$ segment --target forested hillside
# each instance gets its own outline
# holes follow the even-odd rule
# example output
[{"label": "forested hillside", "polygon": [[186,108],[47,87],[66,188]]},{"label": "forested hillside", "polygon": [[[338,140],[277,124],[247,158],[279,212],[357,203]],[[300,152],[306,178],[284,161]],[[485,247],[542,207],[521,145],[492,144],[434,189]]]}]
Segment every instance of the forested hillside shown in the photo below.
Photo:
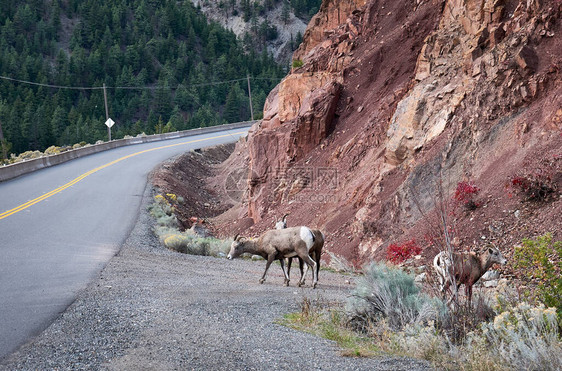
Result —
[{"label": "forested hillside", "polygon": [[97,0],[26,0],[0,2],[0,116],[4,137],[12,153],[45,148],[51,145],[67,145],[83,141],[90,142],[107,138],[102,85],[107,85],[109,116],[118,123],[113,128],[113,137],[177,130],[250,119],[247,76],[250,76],[254,114],[259,115],[268,93],[285,73],[268,54],[244,48],[233,33],[206,18],[191,2],[140,0],[119,0],[108,2]]}]

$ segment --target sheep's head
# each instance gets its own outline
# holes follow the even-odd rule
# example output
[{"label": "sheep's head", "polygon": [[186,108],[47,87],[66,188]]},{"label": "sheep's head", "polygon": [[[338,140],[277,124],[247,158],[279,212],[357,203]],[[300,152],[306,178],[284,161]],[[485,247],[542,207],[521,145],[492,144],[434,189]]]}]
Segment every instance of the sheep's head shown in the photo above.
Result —
[{"label": "sheep's head", "polygon": [[494,247],[490,247],[487,252],[488,252],[489,257],[488,258],[491,263],[498,263],[502,265],[506,265],[507,261],[498,249]]},{"label": "sheep's head", "polygon": [[285,222],[283,221],[279,221],[275,224],[275,228],[279,230],[279,229],[283,229],[287,228],[287,226]]},{"label": "sheep's head", "polygon": [[243,250],[243,246],[246,239],[243,237],[241,237],[237,234],[234,238],[233,242],[232,242],[230,251],[227,257],[229,259],[233,259],[239,256],[244,252]]},{"label": "sheep's head", "polygon": [[287,227],[287,216],[290,214],[285,214],[280,221],[276,222],[275,224],[275,228],[279,230],[280,229],[286,229]]}]

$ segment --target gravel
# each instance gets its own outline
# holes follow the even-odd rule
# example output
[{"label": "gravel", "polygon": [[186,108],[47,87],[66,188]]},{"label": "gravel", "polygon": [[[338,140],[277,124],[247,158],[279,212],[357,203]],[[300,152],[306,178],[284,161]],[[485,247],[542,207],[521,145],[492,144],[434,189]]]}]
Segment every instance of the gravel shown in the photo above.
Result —
[{"label": "gravel", "polygon": [[316,291],[310,288],[284,287],[281,271],[276,264],[269,271],[267,281],[262,285],[257,283],[264,269],[264,261],[233,260],[179,254],[160,247],[152,232],[152,221],[145,208],[152,198],[152,190],[147,186],[137,224],[119,252],[89,286],[59,318],[43,332],[1,362],[0,370],[57,369],[85,369],[130,370],[147,369],[170,370],[177,369],[204,370],[285,370],[301,368],[323,370],[424,370],[432,368],[424,361],[390,357],[364,358],[343,357],[334,342],[288,328],[276,323],[284,314],[298,311],[303,298],[343,302],[350,289],[348,277],[325,271],[320,271],[320,280]]}]

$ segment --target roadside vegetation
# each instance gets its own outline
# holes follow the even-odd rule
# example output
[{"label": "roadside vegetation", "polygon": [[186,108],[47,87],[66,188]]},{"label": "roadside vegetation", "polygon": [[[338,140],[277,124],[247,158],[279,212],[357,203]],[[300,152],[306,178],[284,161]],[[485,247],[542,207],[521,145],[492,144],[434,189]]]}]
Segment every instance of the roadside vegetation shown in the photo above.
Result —
[{"label": "roadside vegetation", "polygon": [[154,201],[149,207],[149,212],[155,218],[155,222],[154,232],[164,247],[182,253],[194,255],[199,255],[219,257],[225,257],[230,248],[231,240],[222,240],[212,237],[201,236],[191,229],[180,232],[180,225],[174,213],[176,206],[184,202],[183,198],[175,196],[175,194],[167,193],[154,195]]},{"label": "roadside vegetation", "polygon": [[561,318],[556,313],[560,308],[544,306],[540,296],[520,297],[514,289],[505,283],[498,289],[493,297],[480,296],[475,299],[471,307],[465,304],[453,309],[447,307],[442,299],[430,294],[431,289],[419,287],[414,281],[414,276],[395,266],[376,263],[367,267],[363,275],[357,279],[356,285],[345,306],[306,298],[301,302],[301,311],[287,315],[279,322],[289,327],[315,334],[334,341],[343,349],[341,354],[349,356],[371,356],[390,354],[424,359],[430,361],[435,367],[453,370],[558,370],[562,368]]},{"label": "roadside vegetation", "polygon": [[[425,359],[438,368],[452,370],[562,370],[562,241],[555,241],[551,233],[531,238],[524,238],[513,250],[508,264],[514,269],[517,282],[512,278],[499,280],[495,289],[479,291],[470,301],[451,290],[441,293],[435,272],[426,270],[417,281],[414,273],[418,273],[413,263],[423,250],[416,240],[388,244],[387,263],[373,263],[365,267],[345,305],[337,305],[307,298],[303,300],[300,311],[285,316],[281,323],[293,328],[313,333],[335,341],[343,348],[342,354],[352,356],[368,356],[386,354]],[[433,251],[456,253],[460,250],[456,242],[455,215],[468,215],[481,207],[480,190],[473,182],[460,182],[451,201],[446,200],[442,184],[437,184],[434,200],[436,217],[425,214],[418,203],[418,209],[434,233],[425,237]],[[558,190],[553,186],[546,187],[548,176],[540,181],[511,182],[522,189],[522,203],[547,203]],[[414,191],[414,203],[419,199]]]},{"label": "roadside vegetation", "polygon": [[70,150],[86,147],[91,145],[85,142],[81,142],[70,146],[65,146],[61,147],[57,146],[50,146],[43,152],[37,150],[33,151],[27,151],[20,154],[16,156],[13,152],[8,159],[0,159],[0,165],[6,165],[21,162],[46,156],[54,155],[66,152]]}]

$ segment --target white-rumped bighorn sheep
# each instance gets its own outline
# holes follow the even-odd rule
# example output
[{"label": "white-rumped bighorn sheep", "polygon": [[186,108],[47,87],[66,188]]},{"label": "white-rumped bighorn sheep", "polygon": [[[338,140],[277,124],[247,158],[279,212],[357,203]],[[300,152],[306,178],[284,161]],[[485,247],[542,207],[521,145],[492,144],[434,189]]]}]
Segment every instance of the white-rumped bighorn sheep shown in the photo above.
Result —
[{"label": "white-rumped bighorn sheep", "polygon": [[443,251],[437,254],[434,259],[434,268],[437,273],[440,284],[440,290],[443,294],[452,284],[455,291],[447,303],[449,304],[456,296],[461,283],[465,285],[465,292],[470,306],[472,294],[472,287],[486,272],[495,262],[504,265],[507,261],[496,247],[490,247],[480,255],[473,252],[465,253],[454,253],[451,255],[448,251]]},{"label": "white-rumped bighorn sheep", "polygon": [[[317,272],[313,272],[313,278],[315,273],[317,282],[319,278],[320,262],[325,239],[323,233],[319,230],[311,230],[314,236],[313,246],[309,250],[309,255],[316,263],[316,271]],[[299,266],[301,277],[298,283],[299,288],[305,283],[305,278],[308,272],[309,265],[306,266],[306,270],[303,274],[303,268],[304,262],[299,256],[298,260],[299,262]],[[291,257],[288,263],[287,272],[287,276],[289,276],[292,259]]]},{"label": "white-rumped bighorn sheep", "polygon": [[[315,236],[315,246],[311,249],[310,254],[311,258],[315,260],[317,264],[316,273],[317,271],[317,280],[319,276],[320,260],[324,243],[324,237],[321,231],[317,230],[312,230]],[[308,272],[308,264],[307,267],[306,272],[304,272],[304,263],[302,259],[297,256],[298,262],[299,262],[300,278],[298,285],[300,288],[305,282],[305,277]],[[275,223],[276,230],[287,229],[287,216],[290,214],[284,214],[281,220]],[[290,281],[290,273],[292,262],[294,258],[288,258],[287,269],[287,275]]]},{"label": "white-rumped bighorn sheep", "polygon": [[[289,286],[289,275],[285,268],[284,258],[299,257],[305,263],[313,269],[313,288],[315,288],[317,283],[318,271],[320,254],[321,250],[318,246],[323,244],[323,236],[321,232],[304,226],[282,229],[268,230],[257,239],[241,237],[237,235],[232,243],[230,251],[228,255],[228,259],[232,259],[237,257],[244,253],[249,253],[264,257],[267,261],[264,273],[259,282],[263,283],[270,265],[275,260],[280,260],[281,265],[285,278],[284,284]],[[314,260],[310,257],[311,252],[314,256]]]}]

